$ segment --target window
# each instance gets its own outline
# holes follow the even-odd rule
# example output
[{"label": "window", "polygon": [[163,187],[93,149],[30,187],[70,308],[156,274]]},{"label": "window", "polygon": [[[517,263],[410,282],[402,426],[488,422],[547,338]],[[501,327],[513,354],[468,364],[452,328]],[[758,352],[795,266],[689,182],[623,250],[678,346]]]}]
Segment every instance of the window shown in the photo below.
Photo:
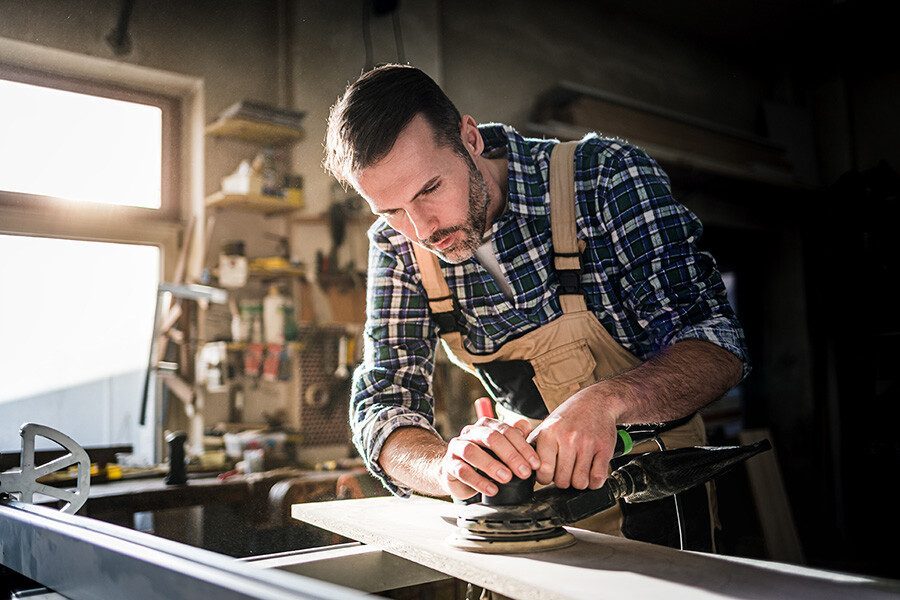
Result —
[{"label": "window", "polygon": [[81,203],[84,212],[110,206],[118,207],[118,214],[140,218],[177,220],[179,113],[176,99],[96,83],[49,76],[0,65],[0,103],[4,116],[0,121],[0,204],[21,208],[58,208],[61,204]]},{"label": "window", "polygon": [[71,200],[159,209],[161,205],[161,178],[162,110],[158,107],[0,79],[0,103],[6,115],[16,115],[0,121],[0,190]]},{"label": "window", "polygon": [[[191,83],[163,73],[116,65],[117,72],[135,88],[119,87],[118,83],[66,78],[0,64],[0,199],[0,330],[4,343],[0,353],[0,452],[15,450],[21,445],[17,427],[28,420],[58,428],[84,446],[134,445],[136,453],[150,459],[154,449],[152,401],[147,428],[138,425],[159,283],[165,260],[173,261],[182,219],[177,199],[181,189],[180,140],[181,104],[192,97]],[[100,59],[81,57],[89,76],[108,71]],[[51,50],[39,49],[36,64],[56,57]],[[173,96],[161,96],[145,90],[163,90]]]},{"label": "window", "polygon": [[0,452],[19,448],[18,427],[27,420],[58,428],[84,446],[131,444],[135,438],[152,331],[159,271],[160,250],[153,246],[0,235],[0,277],[5,292],[0,295],[0,328],[4,342],[0,349]]}]

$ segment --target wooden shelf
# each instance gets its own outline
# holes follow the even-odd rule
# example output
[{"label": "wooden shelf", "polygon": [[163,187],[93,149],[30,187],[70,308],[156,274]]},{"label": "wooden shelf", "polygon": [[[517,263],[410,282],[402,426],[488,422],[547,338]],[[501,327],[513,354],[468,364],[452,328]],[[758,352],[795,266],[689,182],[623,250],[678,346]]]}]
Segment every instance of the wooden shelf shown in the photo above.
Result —
[{"label": "wooden shelf", "polygon": [[[329,224],[329,218],[327,214],[300,214],[296,215],[292,218],[292,222],[298,224],[304,224],[325,225]],[[378,218],[373,214],[364,212],[357,215],[347,218],[347,223],[372,225]]]},{"label": "wooden shelf", "polygon": [[297,142],[303,138],[303,130],[278,124],[231,117],[218,120],[206,127],[206,134],[211,136],[232,138],[250,143],[271,146],[279,146]]},{"label": "wooden shelf", "polygon": [[306,269],[302,267],[296,267],[272,268],[256,267],[250,266],[248,270],[250,276],[259,277],[301,277],[306,275]]},{"label": "wooden shelf", "polygon": [[[279,277],[306,277],[307,271],[305,267],[298,267],[294,266],[281,268],[254,267],[252,265],[248,267],[248,276],[256,278]],[[216,277],[220,276],[218,268],[213,268],[211,273]]]},{"label": "wooden shelf", "polygon": [[289,213],[299,210],[302,206],[289,203],[279,196],[275,196],[251,194],[226,194],[222,192],[217,192],[206,198],[205,204],[208,209],[216,209],[225,208],[245,210],[267,214],[282,214]]},{"label": "wooden shelf", "polygon": [[[231,341],[226,343],[226,350],[234,352],[241,352],[247,349],[250,343],[251,342],[237,342]],[[303,348],[303,343],[298,341],[286,341],[283,345],[287,346],[293,350],[297,351]],[[264,345],[268,344],[264,342],[258,342]]]}]

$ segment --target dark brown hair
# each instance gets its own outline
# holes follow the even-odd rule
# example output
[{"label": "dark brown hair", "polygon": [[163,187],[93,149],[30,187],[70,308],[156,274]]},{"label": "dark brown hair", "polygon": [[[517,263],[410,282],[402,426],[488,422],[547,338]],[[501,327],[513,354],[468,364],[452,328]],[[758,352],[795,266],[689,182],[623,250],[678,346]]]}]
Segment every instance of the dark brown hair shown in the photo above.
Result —
[{"label": "dark brown hair", "polygon": [[390,152],[401,132],[417,114],[422,114],[433,129],[435,141],[438,145],[451,147],[458,154],[466,156],[460,133],[461,117],[459,111],[436,83],[421,70],[407,65],[387,64],[368,71],[350,85],[332,108],[328,120],[323,165],[339,182],[346,183],[349,176],[376,163]]}]

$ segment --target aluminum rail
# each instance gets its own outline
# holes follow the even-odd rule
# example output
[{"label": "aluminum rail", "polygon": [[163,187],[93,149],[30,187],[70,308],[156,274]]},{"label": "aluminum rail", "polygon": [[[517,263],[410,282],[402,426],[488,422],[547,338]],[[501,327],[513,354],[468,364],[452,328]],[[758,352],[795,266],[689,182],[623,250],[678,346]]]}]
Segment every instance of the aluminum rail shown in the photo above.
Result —
[{"label": "aluminum rail", "polygon": [[299,575],[258,568],[226,556],[88,518],[21,503],[0,501],[0,564],[5,566],[72,600],[120,599],[139,600],[211,600],[361,599],[371,597],[354,590]]}]

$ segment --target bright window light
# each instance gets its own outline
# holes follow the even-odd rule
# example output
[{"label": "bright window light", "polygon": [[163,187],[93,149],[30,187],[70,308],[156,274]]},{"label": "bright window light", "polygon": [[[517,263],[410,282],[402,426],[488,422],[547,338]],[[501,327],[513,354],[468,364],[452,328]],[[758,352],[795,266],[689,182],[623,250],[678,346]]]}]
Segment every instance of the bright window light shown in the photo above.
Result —
[{"label": "bright window light", "polygon": [[0,79],[0,106],[4,115],[0,122],[0,190],[61,198],[67,200],[159,209],[161,204],[162,111],[159,107],[8,81]]},{"label": "bright window light", "polygon": [[[110,381],[127,374],[143,373],[148,361],[159,275],[160,253],[158,247],[150,246],[0,235],[0,278],[4,290],[0,297],[0,328],[4,342],[0,347],[0,404],[42,395],[87,383]],[[130,400],[136,407],[141,401],[136,397]]]}]

